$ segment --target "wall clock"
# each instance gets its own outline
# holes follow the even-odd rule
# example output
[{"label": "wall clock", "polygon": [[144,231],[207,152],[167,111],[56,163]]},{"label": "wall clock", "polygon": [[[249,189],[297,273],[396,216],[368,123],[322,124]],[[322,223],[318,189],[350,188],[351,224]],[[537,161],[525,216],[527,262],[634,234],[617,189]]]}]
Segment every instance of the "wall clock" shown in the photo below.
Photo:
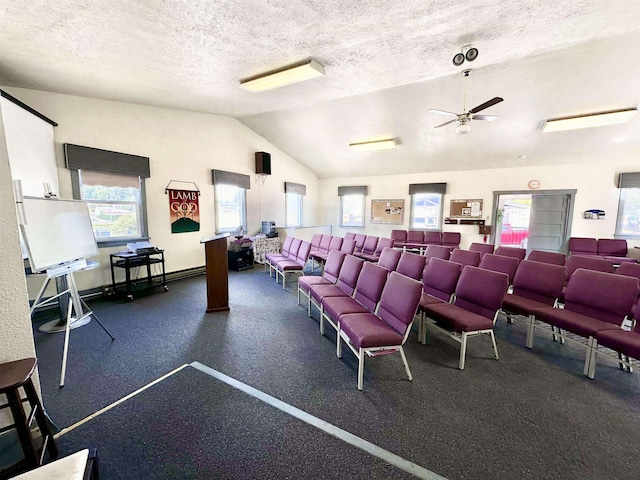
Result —
[{"label": "wall clock", "polygon": [[528,183],[528,188],[531,189],[538,189],[540,186],[540,181],[538,180],[530,180]]}]

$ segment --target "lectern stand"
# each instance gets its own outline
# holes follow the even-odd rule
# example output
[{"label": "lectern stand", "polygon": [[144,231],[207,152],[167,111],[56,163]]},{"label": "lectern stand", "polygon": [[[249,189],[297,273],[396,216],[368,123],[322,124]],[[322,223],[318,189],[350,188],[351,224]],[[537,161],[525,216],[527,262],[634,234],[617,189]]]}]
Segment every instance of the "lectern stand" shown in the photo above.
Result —
[{"label": "lectern stand", "polygon": [[205,244],[206,270],[207,296],[207,313],[214,312],[225,311],[229,311],[228,290],[228,278],[227,239],[230,235],[227,233],[208,238],[202,239],[201,243]]}]

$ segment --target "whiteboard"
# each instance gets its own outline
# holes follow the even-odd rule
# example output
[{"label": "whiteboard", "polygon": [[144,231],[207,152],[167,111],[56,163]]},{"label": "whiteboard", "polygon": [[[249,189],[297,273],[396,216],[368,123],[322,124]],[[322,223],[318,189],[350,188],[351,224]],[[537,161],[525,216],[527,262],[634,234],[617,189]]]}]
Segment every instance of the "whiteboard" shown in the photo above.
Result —
[{"label": "whiteboard", "polygon": [[87,205],[84,201],[75,200],[50,199],[35,197],[24,197],[22,203],[25,221],[21,229],[26,244],[31,267],[34,272],[44,270],[50,267],[80,259],[84,259],[98,255],[98,250]]}]

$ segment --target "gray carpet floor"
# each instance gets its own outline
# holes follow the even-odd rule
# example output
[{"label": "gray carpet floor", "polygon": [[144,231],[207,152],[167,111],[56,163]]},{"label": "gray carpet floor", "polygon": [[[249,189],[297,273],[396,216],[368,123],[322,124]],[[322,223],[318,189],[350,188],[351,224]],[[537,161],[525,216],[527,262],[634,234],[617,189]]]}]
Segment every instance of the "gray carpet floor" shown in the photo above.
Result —
[{"label": "gray carpet floor", "polygon": [[[525,349],[525,323],[508,324],[501,318],[495,330],[501,359],[494,361],[489,338],[470,339],[465,371],[458,371],[458,343],[434,333],[426,346],[419,344],[413,331],[405,350],[415,381],[408,382],[398,354],[367,360],[363,393],[356,390],[357,360],[346,347],[341,360],[335,357],[335,334],[329,327],[325,336],[319,335],[317,314],[307,319],[306,309],[297,306],[294,282],[284,291],[259,267],[252,270],[230,273],[230,312],[206,314],[204,276],[170,283],[170,290],[125,303],[93,302],[94,311],[117,338],[112,343],[95,322],[72,331],[66,387],[58,389],[63,336],[35,333],[45,408],[59,428],[67,427],[187,362],[198,361],[450,479],[556,478],[571,479],[636,479],[640,470],[640,458],[635,451],[640,442],[640,375],[623,372],[611,361],[600,361],[594,381],[582,376],[584,349],[552,342],[548,334],[538,333],[534,350]],[[234,390],[242,409],[216,408],[221,398],[213,381],[203,383],[198,373],[180,377],[160,384],[105,414],[60,438],[62,454],[70,453],[85,445],[97,446],[108,478],[126,478],[111,465],[135,465],[135,472],[147,472],[145,478],[386,478],[405,475],[336,440],[300,422],[292,422]],[[237,449],[261,453],[266,437],[295,446],[284,470],[273,468],[278,462],[254,462],[241,469],[237,458],[226,449],[203,450],[188,440],[191,426],[200,424],[214,446],[218,422],[233,422],[238,433]],[[163,445],[148,441],[150,417],[135,415],[134,404],[158,413],[155,422],[170,421],[172,428],[161,431]],[[295,449],[308,443],[310,455]],[[194,456],[206,465],[191,466]],[[254,408],[261,421],[248,414]]]}]

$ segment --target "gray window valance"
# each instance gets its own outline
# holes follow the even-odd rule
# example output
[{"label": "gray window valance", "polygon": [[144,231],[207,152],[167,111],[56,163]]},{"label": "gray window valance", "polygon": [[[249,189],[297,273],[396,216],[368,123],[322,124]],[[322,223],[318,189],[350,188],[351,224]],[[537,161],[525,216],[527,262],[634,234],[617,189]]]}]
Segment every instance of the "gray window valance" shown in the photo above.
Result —
[{"label": "gray window valance", "polygon": [[618,188],[640,188],[640,172],[638,173],[620,173],[619,175]]},{"label": "gray window valance", "polygon": [[338,186],[338,196],[357,195],[361,195],[366,196],[368,193],[368,186]]},{"label": "gray window valance", "polygon": [[306,186],[307,185],[290,182],[285,182],[284,189],[285,187],[285,193],[291,193],[301,195],[306,195]]},{"label": "gray window valance", "polygon": [[446,183],[423,183],[421,184],[409,184],[409,194],[411,195],[421,193],[425,193],[446,194]]},{"label": "gray window valance", "polygon": [[231,185],[246,189],[250,189],[251,184],[249,175],[240,174],[232,172],[217,170],[213,169],[212,172],[212,180],[214,185],[218,184],[222,184]]},{"label": "gray window valance", "polygon": [[137,176],[145,178],[150,177],[150,173],[149,158],[136,155],[122,153],[66,143],[63,145],[66,167],[70,169],[75,169],[114,173],[124,175]]}]

